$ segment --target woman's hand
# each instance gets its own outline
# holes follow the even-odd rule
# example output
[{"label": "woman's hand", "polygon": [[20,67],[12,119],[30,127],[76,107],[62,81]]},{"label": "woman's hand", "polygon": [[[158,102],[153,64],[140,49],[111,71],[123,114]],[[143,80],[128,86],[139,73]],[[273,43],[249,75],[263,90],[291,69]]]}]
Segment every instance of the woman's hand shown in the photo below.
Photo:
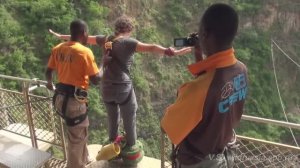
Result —
[{"label": "woman's hand", "polygon": [[165,51],[165,55],[170,56],[180,55],[184,55],[190,53],[192,51],[192,47],[187,47],[177,50],[171,47],[167,48]]},{"label": "woman's hand", "polygon": [[177,50],[175,50],[174,53],[176,55],[183,55],[187,54],[191,52],[193,47],[187,47]]}]

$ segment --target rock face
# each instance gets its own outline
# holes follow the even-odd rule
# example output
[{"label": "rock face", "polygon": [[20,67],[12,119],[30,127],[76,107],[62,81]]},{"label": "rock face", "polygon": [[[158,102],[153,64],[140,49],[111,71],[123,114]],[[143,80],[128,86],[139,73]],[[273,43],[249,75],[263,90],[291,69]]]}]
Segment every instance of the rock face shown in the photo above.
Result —
[{"label": "rock face", "polygon": [[88,149],[89,153],[91,159],[93,159],[93,162],[86,167],[89,168],[160,168],[161,166],[161,161],[157,159],[151,158],[144,156],[141,162],[136,166],[124,166],[121,160],[112,162],[104,161],[96,161],[95,159],[98,152],[101,149],[102,145],[92,144],[93,145],[88,145]]}]

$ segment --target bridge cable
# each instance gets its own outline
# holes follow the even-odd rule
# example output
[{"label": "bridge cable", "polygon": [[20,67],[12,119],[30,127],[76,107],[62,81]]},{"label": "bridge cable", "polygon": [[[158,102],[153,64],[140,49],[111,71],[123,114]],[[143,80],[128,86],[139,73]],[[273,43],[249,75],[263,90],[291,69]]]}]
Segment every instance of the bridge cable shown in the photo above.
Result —
[{"label": "bridge cable", "polygon": [[[284,114],[286,121],[289,122],[288,119],[284,106],[281,95],[279,88],[277,76],[276,71],[275,62],[273,50],[273,42],[276,45],[274,41],[272,39],[271,48],[271,55],[272,59],[273,69],[275,80],[276,85],[278,94],[279,96],[279,98],[282,110]],[[297,147],[299,147],[299,146],[295,137],[292,129],[291,128],[290,126],[289,129],[293,138],[294,141]]]},{"label": "bridge cable", "polygon": [[282,50],[276,42],[272,39],[272,41],[281,52],[289,59],[299,68],[300,68],[300,64],[298,63],[290,57],[287,53]]}]

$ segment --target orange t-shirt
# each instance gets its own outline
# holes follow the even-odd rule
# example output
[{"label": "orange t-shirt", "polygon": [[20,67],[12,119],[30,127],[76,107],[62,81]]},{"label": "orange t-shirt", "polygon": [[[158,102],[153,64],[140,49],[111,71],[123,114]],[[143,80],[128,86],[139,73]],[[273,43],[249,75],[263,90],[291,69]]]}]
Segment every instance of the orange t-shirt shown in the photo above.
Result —
[{"label": "orange t-shirt", "polygon": [[59,82],[71,85],[85,89],[87,89],[89,84],[89,76],[97,74],[99,70],[95,61],[94,56],[91,50],[78,42],[71,41],[65,42],[58,45],[53,48],[48,63],[48,67],[57,71],[58,77]]}]

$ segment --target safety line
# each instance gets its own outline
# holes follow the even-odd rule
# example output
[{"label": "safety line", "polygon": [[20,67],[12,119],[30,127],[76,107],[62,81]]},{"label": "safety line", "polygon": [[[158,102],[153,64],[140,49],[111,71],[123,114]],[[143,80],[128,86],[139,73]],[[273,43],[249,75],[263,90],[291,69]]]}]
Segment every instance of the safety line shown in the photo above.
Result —
[{"label": "safety line", "polygon": [[[281,102],[281,107],[283,111],[286,121],[289,122],[287,116],[284,106],[281,95],[279,88],[277,77],[275,65],[275,61],[273,52],[273,42],[274,43],[275,43],[272,39],[271,48],[271,55],[272,59],[273,69],[275,80],[276,85],[278,94],[279,96],[280,104]],[[292,129],[289,127],[291,134],[297,147],[299,147],[299,146],[295,137]]]},{"label": "safety line", "polygon": [[272,41],[281,52],[288,58],[299,68],[300,68],[300,64],[298,63],[290,57],[287,53],[282,50],[284,49],[281,49],[277,43],[272,39]]}]

